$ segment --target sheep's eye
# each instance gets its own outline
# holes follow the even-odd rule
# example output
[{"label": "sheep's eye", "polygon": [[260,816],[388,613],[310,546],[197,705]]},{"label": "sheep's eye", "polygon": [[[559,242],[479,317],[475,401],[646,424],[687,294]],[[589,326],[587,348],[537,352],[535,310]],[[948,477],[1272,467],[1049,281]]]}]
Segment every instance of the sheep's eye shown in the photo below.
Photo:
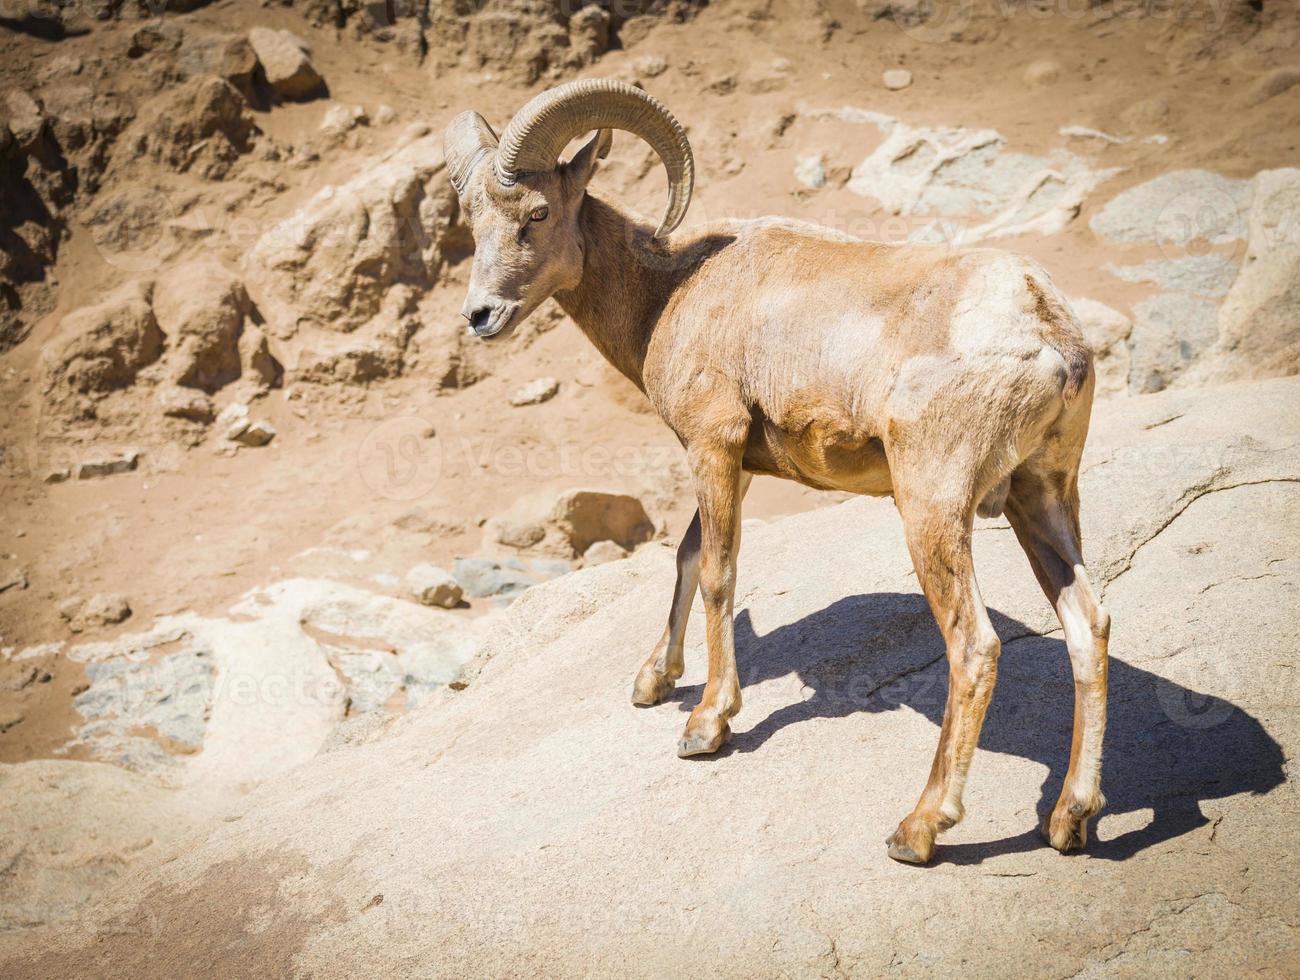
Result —
[{"label": "sheep's eye", "polygon": [[530,214],[530,220],[537,222],[545,220],[549,214],[549,209],[546,207],[540,207],[533,210]]}]

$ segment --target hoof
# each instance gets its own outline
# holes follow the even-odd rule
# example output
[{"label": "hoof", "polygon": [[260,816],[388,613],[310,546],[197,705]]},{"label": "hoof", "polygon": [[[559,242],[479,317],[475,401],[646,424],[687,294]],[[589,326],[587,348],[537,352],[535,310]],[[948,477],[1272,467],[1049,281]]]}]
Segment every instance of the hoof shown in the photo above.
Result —
[{"label": "hoof", "polygon": [[888,847],[888,856],[892,859],[904,863],[919,865],[927,864],[927,859],[922,858],[909,846],[891,838],[887,841]]},{"label": "hoof", "polygon": [[905,863],[921,865],[928,863],[933,854],[936,830],[914,816],[908,816],[887,840],[888,856],[893,859]]},{"label": "hoof", "polygon": [[730,735],[730,728],[724,721],[716,733],[708,734],[699,734],[687,732],[679,741],[677,753],[680,758],[686,758],[699,755],[713,754],[726,742]]},{"label": "hoof", "polygon": [[639,706],[652,706],[660,703],[675,689],[675,679],[656,673],[652,670],[643,670],[638,676],[634,684],[632,695],[632,704]]},{"label": "hoof", "polygon": [[1048,844],[1062,854],[1080,851],[1087,845],[1087,818],[1079,819],[1068,815],[1059,820],[1055,815],[1040,827],[1040,834]]},{"label": "hoof", "polygon": [[1046,823],[1040,827],[1040,833],[1046,842],[1060,853],[1068,853],[1081,850],[1086,846],[1088,838],[1088,820],[1104,806],[1104,799],[1099,798],[1092,803],[1074,802],[1067,805],[1058,804],[1049,817]]}]

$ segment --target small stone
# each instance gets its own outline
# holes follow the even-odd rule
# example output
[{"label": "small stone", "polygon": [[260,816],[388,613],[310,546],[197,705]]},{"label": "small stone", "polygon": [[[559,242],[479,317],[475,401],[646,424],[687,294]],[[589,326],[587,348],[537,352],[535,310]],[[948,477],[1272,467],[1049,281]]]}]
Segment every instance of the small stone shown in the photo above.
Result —
[{"label": "small stone", "polygon": [[320,126],[321,131],[333,134],[343,134],[359,126],[368,125],[369,119],[365,111],[361,106],[338,104],[330,107],[326,112]]},{"label": "small stone", "polygon": [[23,590],[29,587],[28,571],[24,568],[17,568],[4,572],[0,572],[0,594],[12,589]]},{"label": "small stone", "polygon": [[906,88],[912,84],[913,76],[909,70],[905,69],[890,69],[883,72],[882,77],[882,82],[887,89],[895,91]]},{"label": "small stone", "polygon": [[44,483],[49,484],[55,484],[67,481],[71,475],[71,471],[67,468],[57,468],[47,472],[44,478]]},{"label": "small stone", "polygon": [[276,430],[270,423],[263,420],[254,421],[242,420],[233,424],[227,432],[227,439],[249,447],[260,447],[269,443],[276,436]]},{"label": "small stone", "polygon": [[101,626],[117,624],[130,617],[132,611],[126,598],[119,594],[96,594],[90,598],[80,610],[79,617],[84,624],[90,626]]},{"label": "small stone", "polygon": [[665,72],[668,67],[667,63],[663,58],[656,55],[644,55],[634,60],[634,67],[638,74],[651,78],[657,77]]},{"label": "small stone", "polygon": [[65,621],[71,622],[76,619],[84,603],[83,599],[79,597],[70,597],[60,602],[56,608],[61,618]]},{"label": "small stone", "polygon": [[583,554],[583,563],[586,568],[625,558],[629,553],[614,541],[604,540],[593,543]]},{"label": "small stone", "polygon": [[376,126],[386,126],[397,120],[397,112],[392,106],[385,104],[381,104],[377,108],[374,114],[373,121]]},{"label": "small stone", "polygon": [[801,183],[810,188],[817,189],[825,186],[827,178],[823,158],[821,154],[797,158],[794,176]]},{"label": "small stone", "polygon": [[406,581],[414,597],[420,602],[425,605],[453,608],[462,600],[463,588],[449,572],[432,564],[423,563],[413,567],[407,574]]},{"label": "small stone", "polygon": [[136,470],[138,465],[139,453],[133,450],[116,457],[102,457],[83,461],[79,464],[77,472],[78,479],[82,480],[118,474]]},{"label": "small stone", "polygon": [[158,395],[165,416],[203,423],[211,423],[215,413],[211,400],[203,392],[178,386],[163,389]]},{"label": "small stone", "polygon": [[496,522],[495,535],[498,542],[508,547],[519,549],[526,549],[538,544],[545,538],[545,528],[539,524],[531,522],[523,522],[503,519]]},{"label": "small stone", "polygon": [[1031,63],[1024,71],[1023,78],[1026,84],[1034,88],[1044,87],[1053,84],[1060,79],[1061,69],[1059,64],[1050,60],[1042,60]]},{"label": "small stone", "polygon": [[559,391],[559,383],[555,378],[544,377],[535,380],[520,388],[510,395],[509,401],[512,406],[519,407],[543,403],[554,397]]}]

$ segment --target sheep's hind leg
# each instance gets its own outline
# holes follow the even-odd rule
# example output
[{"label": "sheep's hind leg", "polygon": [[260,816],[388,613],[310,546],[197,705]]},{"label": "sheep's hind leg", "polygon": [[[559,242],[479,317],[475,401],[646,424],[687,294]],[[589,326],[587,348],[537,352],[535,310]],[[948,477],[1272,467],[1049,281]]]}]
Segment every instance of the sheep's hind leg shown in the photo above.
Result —
[{"label": "sheep's hind leg", "polygon": [[1039,474],[1027,467],[1015,473],[1006,513],[1041,585],[1062,625],[1074,675],[1075,707],[1070,761],[1060,796],[1041,833],[1052,846],[1063,853],[1084,847],[1087,841],[1089,819],[1105,805],[1100,788],[1102,752],[1107,710],[1108,646],[1110,618],[1097,599],[1084,568],[1078,517],[1079,503],[1074,473]]},{"label": "sheep's hind leg", "polygon": [[[962,798],[966,778],[994,686],[1000,643],[989,619],[975,579],[971,553],[972,501],[935,499],[923,491],[915,494],[900,491],[896,499],[904,522],[908,546],[919,581],[945,639],[949,666],[949,688],[939,743],[926,786],[914,810],[887,840],[889,857],[909,863],[925,863],[932,857],[936,836],[959,821],[963,813]],[[898,479],[894,486],[909,486],[905,479]]]}]

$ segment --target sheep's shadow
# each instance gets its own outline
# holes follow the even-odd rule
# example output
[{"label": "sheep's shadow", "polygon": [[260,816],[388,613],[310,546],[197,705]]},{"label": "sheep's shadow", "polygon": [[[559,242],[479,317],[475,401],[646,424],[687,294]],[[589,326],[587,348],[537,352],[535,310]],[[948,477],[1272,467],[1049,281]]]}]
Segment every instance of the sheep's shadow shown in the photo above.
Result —
[{"label": "sheep's shadow", "polygon": [[[1257,720],[1239,706],[1212,695],[1191,690],[1127,663],[1112,651],[1103,790],[1108,815],[1153,810],[1149,824],[1105,841],[1090,839],[1087,852],[1093,857],[1120,861],[1154,844],[1173,839],[1207,823],[1199,802],[1245,792],[1263,794],[1284,782],[1282,749]],[[806,720],[892,710],[904,705],[926,716],[937,728],[943,719],[948,672],[941,636],[921,595],[886,593],[848,597],[798,621],[758,637],[746,610],[736,618],[736,649],[743,687],[796,674],[805,697],[781,707],[746,731],[736,733],[720,755],[753,752],[783,728]],[[1065,644],[1059,639],[1038,636],[1024,624],[990,609],[990,616],[1004,643],[995,693],[979,742],[981,750],[1018,755],[1048,768],[1037,807],[1040,823],[1057,799],[1068,762],[1073,720],[1073,684]],[[976,844],[940,845],[938,859],[961,864],[1044,846],[1035,826],[1010,839]],[[671,697],[685,712],[698,701],[702,686],[679,688]]]}]

